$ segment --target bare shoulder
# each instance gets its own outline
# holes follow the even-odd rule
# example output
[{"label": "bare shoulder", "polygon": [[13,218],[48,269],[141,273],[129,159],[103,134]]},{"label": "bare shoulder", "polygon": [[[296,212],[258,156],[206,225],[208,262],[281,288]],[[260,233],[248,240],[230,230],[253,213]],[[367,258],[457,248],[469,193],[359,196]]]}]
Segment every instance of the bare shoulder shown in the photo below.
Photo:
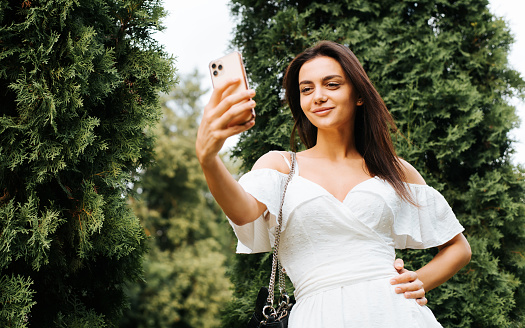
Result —
[{"label": "bare shoulder", "polygon": [[398,159],[402,166],[405,177],[405,182],[413,184],[427,185],[425,181],[419,172],[409,163],[403,159],[402,158],[398,158]]},{"label": "bare shoulder", "polygon": [[283,156],[290,162],[290,154],[284,151],[270,151],[264,155],[259,158],[253,166],[252,170],[262,169],[264,168],[273,169],[285,174],[288,174],[290,170]]}]

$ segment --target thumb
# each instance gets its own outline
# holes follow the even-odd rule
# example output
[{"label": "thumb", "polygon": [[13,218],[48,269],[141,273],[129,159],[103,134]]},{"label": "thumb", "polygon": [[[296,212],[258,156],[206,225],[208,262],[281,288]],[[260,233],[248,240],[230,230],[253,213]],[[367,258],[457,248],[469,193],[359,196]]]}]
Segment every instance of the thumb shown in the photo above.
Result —
[{"label": "thumb", "polygon": [[397,270],[402,270],[404,267],[404,263],[402,259],[396,259],[394,265],[394,266],[396,269]]}]

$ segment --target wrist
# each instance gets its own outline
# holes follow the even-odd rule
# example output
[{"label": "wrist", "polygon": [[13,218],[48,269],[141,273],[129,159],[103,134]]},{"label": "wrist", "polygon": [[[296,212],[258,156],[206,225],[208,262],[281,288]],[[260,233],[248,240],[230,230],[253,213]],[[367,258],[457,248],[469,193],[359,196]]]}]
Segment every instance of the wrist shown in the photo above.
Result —
[{"label": "wrist", "polygon": [[199,162],[203,170],[212,169],[217,165],[220,160],[220,158],[218,154],[216,155],[215,155],[204,157],[198,157]]}]

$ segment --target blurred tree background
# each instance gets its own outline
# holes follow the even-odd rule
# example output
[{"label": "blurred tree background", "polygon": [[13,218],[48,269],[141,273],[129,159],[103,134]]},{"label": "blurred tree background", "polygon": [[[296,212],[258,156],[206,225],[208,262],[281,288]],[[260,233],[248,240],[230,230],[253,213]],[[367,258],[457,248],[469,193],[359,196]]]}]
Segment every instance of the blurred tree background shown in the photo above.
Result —
[{"label": "blurred tree background", "polygon": [[[444,327],[518,327],[525,322],[525,210],[525,170],[511,164],[512,142],[507,133],[518,124],[514,109],[509,103],[509,97],[516,94],[523,97],[525,85],[522,77],[508,66],[507,57],[513,38],[506,23],[490,14],[487,0],[344,0],[333,2],[284,0],[280,1],[232,0],[231,9],[237,23],[232,46],[241,50],[246,61],[247,71],[257,90],[257,125],[242,136],[233,153],[243,159],[244,171],[249,170],[257,158],[270,150],[289,149],[289,136],[293,122],[289,110],[283,101],[282,78],[287,65],[296,55],[319,40],[332,40],[349,46],[360,60],[394,117],[401,133],[394,136],[398,154],[414,165],[429,184],[444,194],[462,224],[473,251],[472,262],[446,284],[428,293],[429,305]],[[235,286],[234,297],[223,317],[223,328],[243,327],[253,310],[253,304],[259,287],[268,283],[270,265],[267,255],[236,255],[232,276]],[[422,267],[437,250],[419,251],[403,251],[398,253],[413,270]]]},{"label": "blurred tree background", "polygon": [[[157,136],[155,164],[138,174],[134,189],[140,194],[140,201],[133,201],[133,207],[150,237],[149,242],[150,249],[144,264],[145,280],[139,284],[130,286],[131,308],[125,315],[121,327],[153,328],[158,327],[198,327],[207,328],[218,327],[220,323],[220,312],[231,297],[231,284],[226,274],[226,266],[233,253],[233,235],[224,215],[211,196],[195,153],[195,143],[201,108],[199,100],[204,93],[199,84],[201,78],[196,72],[181,79],[181,83],[168,94],[162,96],[163,119],[154,130]],[[230,171],[235,171],[233,166]]]},{"label": "blurred tree background", "polygon": [[123,292],[124,284],[142,277],[142,258],[146,248],[144,230],[127,203],[132,173],[151,162],[154,137],[146,129],[160,119],[159,92],[169,90],[174,81],[174,67],[172,59],[150,35],[163,27],[159,22],[165,13],[157,0],[103,0],[81,1],[60,0],[26,1],[0,0],[0,270],[0,327],[115,327],[128,303]]},{"label": "blurred tree background", "polygon": [[[0,327],[190,327],[243,327],[252,312],[257,289],[269,282],[269,254],[237,255],[232,259],[233,242],[231,229],[208,191],[195,155],[194,144],[201,108],[199,99],[203,94],[197,73],[185,77],[175,88],[173,61],[150,35],[162,29],[160,0],[26,1],[0,0],[0,309]],[[518,124],[508,96],[524,94],[525,82],[507,63],[507,55],[513,39],[505,22],[490,15],[486,0],[402,0],[280,1],[232,0],[231,9],[237,23],[232,46],[243,51],[249,76],[257,90],[257,125],[242,137],[233,154],[242,159],[244,172],[268,150],[288,149],[292,120],[281,90],[283,71],[294,56],[316,41],[326,39],[346,44],[355,52],[394,115],[403,136],[395,135],[398,152],[421,172],[427,182],[444,194],[464,226],[473,251],[472,262],[449,282],[428,294],[430,306],[444,327],[520,327],[524,321],[525,287],[525,171],[511,165],[512,142],[507,133]],[[435,251],[400,251],[400,255],[414,270],[424,264]],[[231,173],[239,171],[227,157]]]}]

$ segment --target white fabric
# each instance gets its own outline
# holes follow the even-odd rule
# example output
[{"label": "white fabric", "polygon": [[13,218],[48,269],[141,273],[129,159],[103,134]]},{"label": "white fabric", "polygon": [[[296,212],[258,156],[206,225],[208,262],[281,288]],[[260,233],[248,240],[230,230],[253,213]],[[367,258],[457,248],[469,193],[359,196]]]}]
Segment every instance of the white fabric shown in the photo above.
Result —
[{"label": "white fabric", "polygon": [[[296,174],[289,185],[283,209],[283,224],[279,254],[280,260],[295,287],[294,293],[297,303],[293,309],[289,324],[289,328],[310,328],[417,327],[441,327],[428,307],[419,306],[416,302],[394,292],[394,287],[388,281],[397,274],[393,266],[395,255],[394,248],[427,248],[444,244],[463,230],[444,198],[434,189],[428,186],[408,184],[414,199],[420,206],[416,207],[400,199],[391,186],[379,178],[371,178],[354,187],[342,203],[320,186]],[[237,253],[270,252],[276,225],[275,217],[279,210],[280,199],[287,175],[271,169],[261,169],[247,173],[239,181],[245,190],[267,206],[268,211],[254,222],[241,226],[231,223],[239,240]]]}]

